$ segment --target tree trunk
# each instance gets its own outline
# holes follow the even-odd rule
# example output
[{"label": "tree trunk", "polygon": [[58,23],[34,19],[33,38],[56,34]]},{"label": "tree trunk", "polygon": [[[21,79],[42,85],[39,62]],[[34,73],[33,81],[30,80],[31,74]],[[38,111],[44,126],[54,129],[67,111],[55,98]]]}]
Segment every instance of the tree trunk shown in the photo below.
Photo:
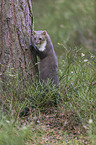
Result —
[{"label": "tree trunk", "polygon": [[0,0],[0,21],[1,19],[0,26],[0,67],[0,75],[2,79],[5,79],[6,75],[5,76],[6,72],[11,71],[11,73],[14,73],[15,69],[16,70],[20,71],[20,78],[27,75],[27,79],[29,75],[30,79],[37,71],[37,67],[35,64],[37,60],[36,56],[32,55],[31,51],[29,49],[29,39],[32,38],[32,31],[34,28],[34,22],[32,10],[32,1],[30,0],[8,0]]}]

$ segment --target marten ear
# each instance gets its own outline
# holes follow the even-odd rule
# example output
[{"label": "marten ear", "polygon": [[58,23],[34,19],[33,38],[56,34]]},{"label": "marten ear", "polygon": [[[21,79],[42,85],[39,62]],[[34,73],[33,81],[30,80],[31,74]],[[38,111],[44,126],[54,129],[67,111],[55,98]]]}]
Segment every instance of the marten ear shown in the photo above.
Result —
[{"label": "marten ear", "polygon": [[32,31],[32,34],[35,35],[37,33],[34,31]]},{"label": "marten ear", "polygon": [[45,31],[43,31],[42,35],[46,35],[47,32]]}]

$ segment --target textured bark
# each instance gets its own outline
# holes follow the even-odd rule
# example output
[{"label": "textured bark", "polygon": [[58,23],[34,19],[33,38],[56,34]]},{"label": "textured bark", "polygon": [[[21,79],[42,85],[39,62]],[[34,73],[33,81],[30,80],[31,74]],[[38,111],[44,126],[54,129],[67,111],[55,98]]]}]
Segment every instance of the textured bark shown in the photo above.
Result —
[{"label": "textured bark", "polygon": [[30,0],[8,0],[0,0],[0,21],[1,19],[0,26],[0,75],[3,79],[7,70],[16,70],[20,71],[20,75],[21,77],[24,76],[33,76],[37,71],[37,67],[35,64],[37,60],[36,56],[32,55],[32,54],[29,49],[29,39],[32,38],[32,30],[34,29],[34,25],[32,9],[32,1]]}]

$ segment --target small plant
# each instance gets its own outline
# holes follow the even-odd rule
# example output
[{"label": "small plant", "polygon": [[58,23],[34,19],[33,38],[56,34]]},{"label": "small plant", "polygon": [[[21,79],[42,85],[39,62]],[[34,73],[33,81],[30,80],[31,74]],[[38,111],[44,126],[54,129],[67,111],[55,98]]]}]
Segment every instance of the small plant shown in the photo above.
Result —
[{"label": "small plant", "polygon": [[[43,109],[43,107],[49,104],[50,106],[50,103],[52,103],[55,105],[57,101],[58,102],[59,89],[50,82],[52,81],[48,81],[46,85],[40,84],[42,83],[37,83],[35,87],[32,86],[27,89],[26,94],[26,95],[31,97],[29,97],[30,99],[29,98],[30,102],[30,106],[31,104],[36,108],[37,108],[41,109],[39,108]],[[51,102],[49,103],[47,102]]]},{"label": "small plant", "polygon": [[88,131],[90,139],[91,144],[94,145],[96,144],[96,126],[92,119],[89,119],[89,130]]}]

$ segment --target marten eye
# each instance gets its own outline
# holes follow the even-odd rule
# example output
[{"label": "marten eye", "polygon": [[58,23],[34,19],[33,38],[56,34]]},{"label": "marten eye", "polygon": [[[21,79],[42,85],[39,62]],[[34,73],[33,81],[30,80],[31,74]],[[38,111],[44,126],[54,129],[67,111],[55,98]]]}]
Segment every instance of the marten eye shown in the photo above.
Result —
[{"label": "marten eye", "polygon": [[39,40],[42,40],[42,38],[39,38]]}]

